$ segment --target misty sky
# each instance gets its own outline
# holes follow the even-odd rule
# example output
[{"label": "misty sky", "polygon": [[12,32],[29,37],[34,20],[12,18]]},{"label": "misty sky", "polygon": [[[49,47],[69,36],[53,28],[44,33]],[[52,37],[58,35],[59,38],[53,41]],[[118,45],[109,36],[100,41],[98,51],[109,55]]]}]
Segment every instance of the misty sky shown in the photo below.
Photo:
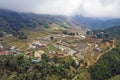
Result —
[{"label": "misty sky", "polygon": [[74,15],[80,15],[90,17],[101,17],[105,18],[103,17],[116,18],[120,18],[120,0],[0,0],[0,8],[7,9],[15,11],[24,12],[30,12],[40,14],[38,13],[42,14],[46,14],[61,15],[71,16]]}]

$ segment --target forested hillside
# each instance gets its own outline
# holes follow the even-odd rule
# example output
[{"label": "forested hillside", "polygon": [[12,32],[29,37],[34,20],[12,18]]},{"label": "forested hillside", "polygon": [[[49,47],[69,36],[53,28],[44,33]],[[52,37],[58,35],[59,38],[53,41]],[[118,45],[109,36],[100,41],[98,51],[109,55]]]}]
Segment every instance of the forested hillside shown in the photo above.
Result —
[{"label": "forested hillside", "polygon": [[109,80],[107,79],[114,80],[119,80],[119,76],[118,78],[110,78],[116,76],[116,75],[120,75],[120,31],[119,33],[120,29],[120,26],[115,26],[110,28],[109,28],[105,30],[104,30],[107,34],[108,32],[109,38],[110,39],[114,39],[116,42],[116,48],[115,48],[108,52],[100,58],[100,60],[95,64],[91,66],[90,67],[88,70],[91,74],[91,79],[94,80]]},{"label": "forested hillside", "polygon": [[4,55],[0,56],[0,80],[60,80],[64,78],[65,79],[69,80],[73,78],[76,74],[75,68],[76,70],[78,67],[75,62],[72,58],[71,56],[66,57],[62,59],[60,59],[56,56],[53,58],[51,59],[47,56],[49,55],[43,54],[42,57],[42,61],[41,59],[40,63],[34,62],[32,62],[32,58],[28,58],[22,54],[15,56],[11,54],[9,55]]},{"label": "forested hillside", "polygon": [[109,28],[108,28],[104,30],[103,31],[109,35],[109,38],[113,38],[120,39],[120,26],[114,26]]},{"label": "forested hillside", "polygon": [[[19,13],[6,10],[2,10],[1,8],[0,13],[0,31],[3,32],[3,31],[14,35],[18,35],[20,30],[24,28],[35,29],[33,28],[38,27],[49,28],[49,25],[53,23],[60,25],[62,27],[64,27],[68,24],[69,26],[69,23],[65,17],[63,16],[58,16],[42,15],[33,14],[27,13],[29,14],[25,13]],[[65,24],[66,22],[66,25]]]}]

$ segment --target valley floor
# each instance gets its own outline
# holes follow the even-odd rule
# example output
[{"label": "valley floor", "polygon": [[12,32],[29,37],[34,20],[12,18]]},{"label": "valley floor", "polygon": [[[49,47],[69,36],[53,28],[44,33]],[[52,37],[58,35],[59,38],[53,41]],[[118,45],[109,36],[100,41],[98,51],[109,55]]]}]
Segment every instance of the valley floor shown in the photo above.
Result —
[{"label": "valley floor", "polygon": [[[41,61],[41,55],[45,53],[46,54],[48,54],[50,58],[52,58],[57,55],[58,57],[62,58],[68,56],[72,56],[77,65],[80,65],[80,71],[78,68],[78,74],[72,79],[74,80],[78,80],[78,78],[82,79],[83,80],[89,80],[84,76],[88,75],[87,77],[89,77],[89,74],[87,73],[86,68],[87,68],[91,65],[97,62],[101,56],[105,53],[109,51],[116,46],[113,44],[115,43],[114,39],[112,43],[108,42],[104,43],[102,43],[102,39],[96,39],[89,36],[84,35],[86,34],[72,35],[65,35],[61,32],[65,29],[56,30],[56,29],[54,30],[47,30],[43,32],[36,31],[26,32],[28,35],[28,39],[23,41],[21,40],[19,40],[14,37],[6,37],[3,39],[3,43],[8,44],[8,45],[13,47],[14,46],[13,50],[18,54],[21,52],[22,53],[29,57],[33,56],[40,59]],[[31,54],[34,52],[34,53],[32,56]],[[85,74],[84,72],[85,70]]]}]

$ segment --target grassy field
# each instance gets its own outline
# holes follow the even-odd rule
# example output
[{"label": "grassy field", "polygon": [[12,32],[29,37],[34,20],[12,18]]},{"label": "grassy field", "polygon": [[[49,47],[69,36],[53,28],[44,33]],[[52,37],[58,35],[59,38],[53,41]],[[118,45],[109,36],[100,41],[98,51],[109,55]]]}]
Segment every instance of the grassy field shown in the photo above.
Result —
[{"label": "grassy field", "polygon": [[117,75],[113,77],[108,80],[120,80],[120,75]]},{"label": "grassy field", "polygon": [[90,79],[90,75],[87,70],[87,69],[79,69],[78,72],[78,74],[75,80],[92,80]]}]

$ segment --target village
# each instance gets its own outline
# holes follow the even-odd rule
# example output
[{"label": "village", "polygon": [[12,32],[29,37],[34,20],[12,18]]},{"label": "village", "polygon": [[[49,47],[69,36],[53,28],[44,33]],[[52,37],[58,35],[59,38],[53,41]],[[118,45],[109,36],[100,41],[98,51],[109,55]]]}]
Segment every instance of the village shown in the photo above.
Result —
[{"label": "village", "polygon": [[[41,59],[41,55],[43,54],[47,54],[49,57],[50,58],[54,58],[52,57],[56,56],[60,58],[63,58],[67,56],[72,56],[76,63],[79,64],[79,61],[82,60],[86,61],[87,63],[88,64],[93,63],[101,53],[107,49],[111,46],[111,43],[108,42],[102,43],[103,40],[99,38],[93,38],[90,36],[88,35],[91,33],[81,34],[80,32],[76,31],[67,31],[66,30],[62,31],[62,32],[58,34],[55,33],[51,33],[50,35],[47,35],[41,38],[37,38],[37,40],[35,40],[31,43],[28,44],[29,46],[27,50],[21,50],[16,48],[16,46],[12,46],[8,49],[10,50],[2,50],[0,51],[0,55],[2,55],[15,54],[13,55],[23,54],[27,57],[34,57],[34,59],[30,62],[34,62],[39,63]],[[0,49],[3,49],[4,47],[0,42]]]}]

